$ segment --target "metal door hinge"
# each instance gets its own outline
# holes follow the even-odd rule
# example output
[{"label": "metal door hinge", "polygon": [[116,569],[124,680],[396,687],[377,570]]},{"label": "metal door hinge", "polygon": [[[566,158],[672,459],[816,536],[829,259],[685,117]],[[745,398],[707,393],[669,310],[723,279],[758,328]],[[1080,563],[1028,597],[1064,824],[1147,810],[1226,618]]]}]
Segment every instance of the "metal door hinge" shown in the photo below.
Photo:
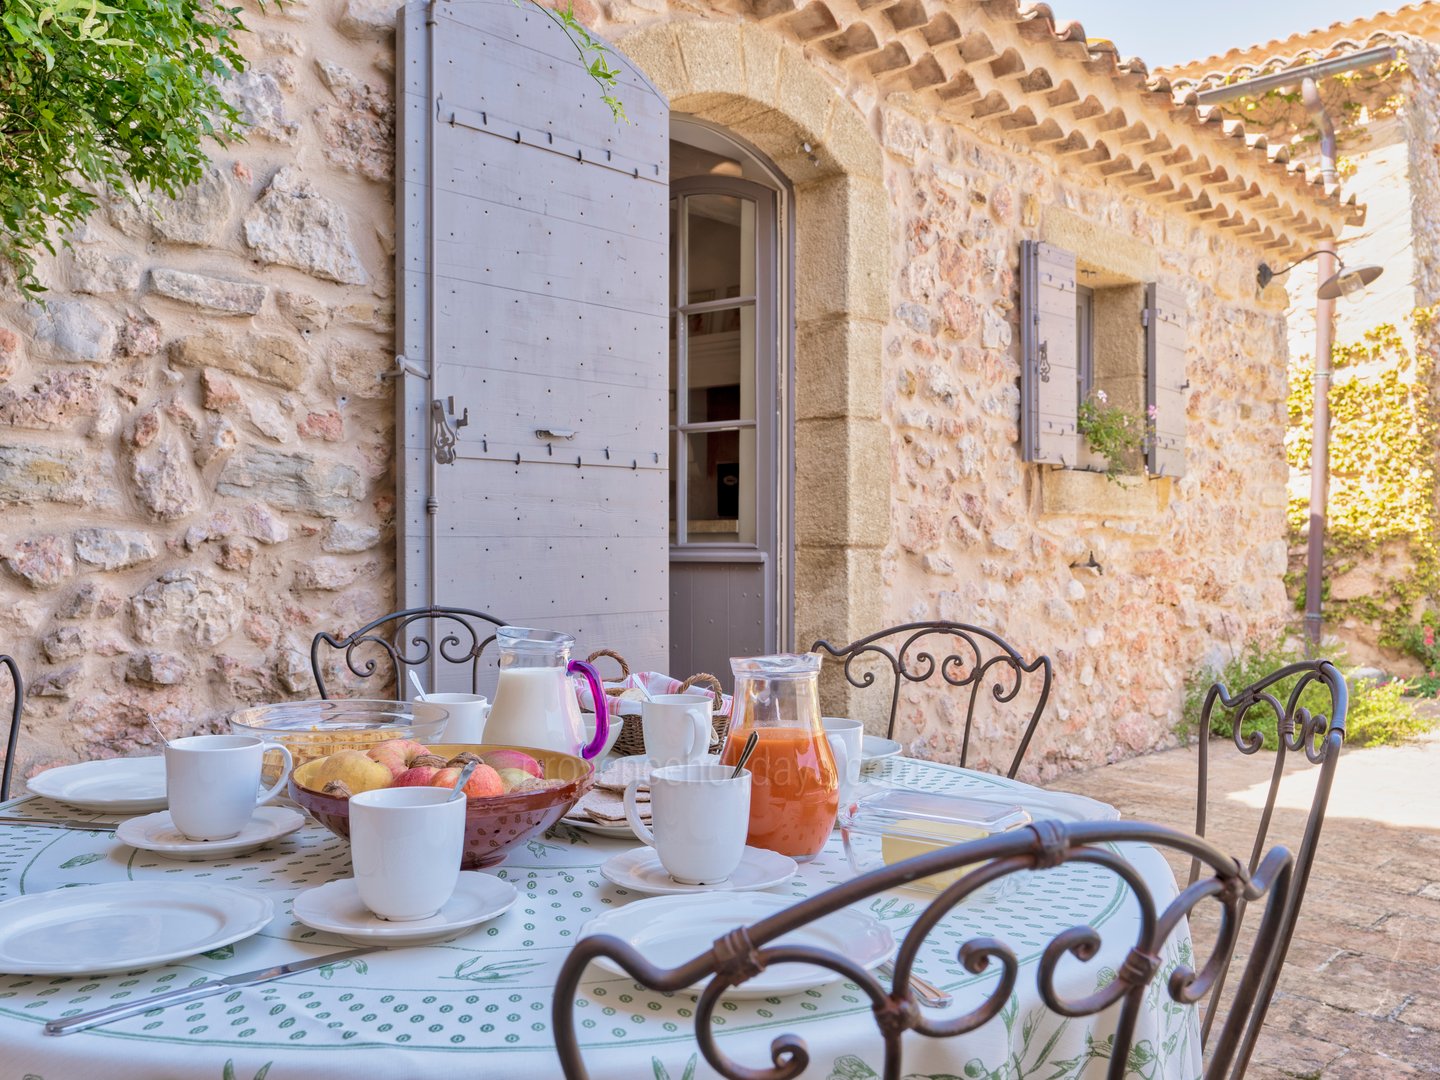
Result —
[{"label": "metal door hinge", "polygon": [[1142,327],[1149,328],[1151,317],[1151,309],[1147,308],[1143,308],[1141,312],[1141,321]]},{"label": "metal door hinge", "polygon": [[452,395],[443,402],[438,398],[432,399],[431,408],[433,424],[432,436],[435,460],[439,464],[453,464],[456,459],[455,443],[458,437],[458,430],[468,425],[468,406],[458,419],[454,412],[455,402]]},{"label": "metal door hinge", "polygon": [[379,374],[379,378],[383,380],[396,379],[406,375],[412,376],[428,381],[430,377],[428,373],[415,364],[402,354],[395,357],[393,367]]}]

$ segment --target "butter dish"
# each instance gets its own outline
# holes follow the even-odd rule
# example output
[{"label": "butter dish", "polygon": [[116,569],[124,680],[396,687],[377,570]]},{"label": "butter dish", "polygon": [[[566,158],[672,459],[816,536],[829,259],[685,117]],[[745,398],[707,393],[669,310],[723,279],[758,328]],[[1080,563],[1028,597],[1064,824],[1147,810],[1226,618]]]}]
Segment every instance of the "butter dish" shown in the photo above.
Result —
[{"label": "butter dish", "polygon": [[[851,868],[857,875],[908,859],[1028,824],[1033,819],[1020,805],[1002,800],[936,794],[916,790],[894,789],[863,797],[843,808],[838,822]],[[941,891],[974,867],[971,863],[912,883],[909,887],[929,891]]]}]

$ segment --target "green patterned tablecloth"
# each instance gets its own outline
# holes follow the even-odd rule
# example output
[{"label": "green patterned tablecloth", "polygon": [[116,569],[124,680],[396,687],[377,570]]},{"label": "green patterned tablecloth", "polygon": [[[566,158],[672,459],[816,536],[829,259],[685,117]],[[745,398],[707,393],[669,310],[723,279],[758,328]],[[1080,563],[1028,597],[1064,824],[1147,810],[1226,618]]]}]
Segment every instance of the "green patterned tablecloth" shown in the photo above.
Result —
[{"label": "green patterned tablecloth", "polygon": [[[388,951],[57,1039],[41,1034],[43,1021],[237,972],[351,946],[293,921],[289,907],[297,892],[349,873],[348,845],[313,825],[250,856],[207,863],[174,862],[121,845],[109,834],[0,825],[0,898],[123,879],[213,881],[270,893],[280,913],[259,935],[223,949],[152,969],[94,978],[0,975],[0,1072],[5,1080],[189,1080],[298,1080],[303,1077],[390,1080],[559,1077],[550,1016],[550,990],[563,956],[585,923],[601,911],[639,898],[604,881],[597,867],[626,845],[563,827],[515,852],[496,872],[520,889],[520,900],[505,916],[448,943]],[[1086,922],[1100,930],[1106,944],[1094,961],[1061,963],[1061,987],[1079,996],[1105,981],[1134,942],[1137,910],[1113,874],[1079,863],[1029,876],[1004,897],[961,906],[927,942],[920,974],[954,993],[956,1013],[975,1006],[995,978],[964,973],[954,957],[960,943],[981,933],[1008,941],[1023,959],[1017,993],[999,1019],[970,1035],[950,1040],[906,1039],[906,1080],[1043,1077],[1047,1080],[1104,1075],[1114,1016],[1067,1020],[1045,1011],[1035,986],[1035,963],[1043,946],[1062,928]],[[689,1080],[714,1075],[694,1050],[691,997],[652,994],[625,978],[594,970],[578,1008],[587,1061],[596,1080]],[[808,1040],[815,1080],[866,1080],[880,1074],[880,1046],[865,997],[849,983],[786,997],[725,1003],[717,1015],[723,1049],[750,1067],[768,1065],[770,1040],[792,1029]],[[1139,1022],[1130,1075],[1189,1080],[1201,1072],[1195,1010],[1171,1004],[1156,981]],[[951,792],[1011,786],[1022,804],[1025,785],[932,763],[890,758],[866,777],[876,783]],[[851,876],[837,833],[825,851],[777,893],[807,897]],[[920,913],[926,894],[899,891],[867,905],[899,938]],[[1161,905],[1176,893],[1164,858],[1148,847],[1126,849]],[[1166,947],[1164,973],[1190,954],[1183,928]],[[76,816],[69,808],[31,799],[12,812]]]}]

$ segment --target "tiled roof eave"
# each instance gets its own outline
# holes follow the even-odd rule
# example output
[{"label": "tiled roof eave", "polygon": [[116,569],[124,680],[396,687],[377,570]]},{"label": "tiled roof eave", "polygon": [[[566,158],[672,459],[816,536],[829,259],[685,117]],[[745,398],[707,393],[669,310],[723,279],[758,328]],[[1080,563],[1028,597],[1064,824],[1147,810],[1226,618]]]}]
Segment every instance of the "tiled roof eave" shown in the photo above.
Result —
[{"label": "tiled roof eave", "polygon": [[885,92],[900,91],[954,120],[994,124],[1073,163],[1276,251],[1299,252],[1365,218],[1363,208],[1311,175],[1281,147],[1273,148],[1216,109],[1197,106],[1193,92],[1177,94],[1165,77],[1152,75],[1138,59],[1122,59],[1109,42],[1088,40],[1079,22],[1056,22],[1049,4],[996,0],[745,0],[752,18],[780,29]]},{"label": "tiled roof eave", "polygon": [[1338,50],[1353,51],[1389,40],[1399,34],[1428,39],[1440,38],[1440,2],[1426,0],[1355,20],[1335,23],[1326,28],[1309,30],[1263,44],[1229,50],[1225,53],[1165,68],[1164,73],[1175,85],[1194,86],[1216,85],[1230,79],[1293,66],[1334,54]]}]

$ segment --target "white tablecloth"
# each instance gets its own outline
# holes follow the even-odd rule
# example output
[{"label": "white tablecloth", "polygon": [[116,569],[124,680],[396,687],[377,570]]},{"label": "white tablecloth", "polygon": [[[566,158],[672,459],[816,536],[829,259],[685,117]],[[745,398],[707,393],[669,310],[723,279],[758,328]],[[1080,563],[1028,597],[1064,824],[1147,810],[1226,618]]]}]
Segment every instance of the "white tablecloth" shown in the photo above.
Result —
[{"label": "white tablecloth", "polygon": [[[503,917],[448,943],[384,952],[57,1039],[41,1034],[43,1021],[236,972],[353,946],[293,921],[289,903],[300,890],[349,873],[348,845],[313,825],[253,855],[210,863],[174,862],[123,846],[112,835],[0,825],[0,898],[121,879],[212,881],[270,892],[280,913],[258,936],[204,955],[146,970],[94,978],[0,975],[0,1074],[20,1080],[299,1080],[306,1077],[401,1080],[558,1078],[550,1011],[551,986],[566,952],[587,919],[639,897],[604,881],[597,867],[626,845],[563,827],[515,852],[496,872],[521,890],[520,901]],[[1091,963],[1062,962],[1062,982],[1078,997],[1107,979],[1135,941],[1136,905],[1114,876],[1097,867],[1070,865],[1030,876],[1006,897],[961,906],[928,941],[920,974],[955,994],[954,1012],[971,1009],[994,983],[994,975],[970,976],[955,961],[959,944],[982,933],[1010,942],[1023,960],[1017,991],[1003,1015],[973,1034],[945,1041],[907,1035],[904,1072],[909,1080],[952,1077],[1103,1076],[1114,1016],[1066,1020],[1043,1009],[1035,985],[1035,963],[1043,946],[1062,928],[1086,922],[1101,931],[1105,947]],[[694,1047],[691,997],[657,995],[595,968],[577,1007],[587,1063],[595,1080],[686,1080],[713,1075]],[[881,1073],[881,1047],[865,996],[846,982],[784,998],[728,1002],[718,1011],[722,1048],[751,1067],[768,1066],[770,1039],[793,1030],[808,1041],[816,1080],[866,1080]],[[1131,1055],[1132,1076],[1192,1079],[1201,1073],[1196,1011],[1174,1005],[1159,985],[1177,962],[1189,960],[1190,942],[1183,929],[1166,946],[1162,976],[1151,987]],[[1024,784],[930,763],[891,758],[866,776],[871,782],[950,792],[1013,786],[1023,804]],[[851,876],[838,834],[779,894],[809,896]],[[901,937],[923,908],[927,894],[900,891],[862,905]],[[1157,851],[1126,848],[1162,906],[1175,892],[1173,875]],[[33,799],[10,812],[76,816],[68,808]]]}]

